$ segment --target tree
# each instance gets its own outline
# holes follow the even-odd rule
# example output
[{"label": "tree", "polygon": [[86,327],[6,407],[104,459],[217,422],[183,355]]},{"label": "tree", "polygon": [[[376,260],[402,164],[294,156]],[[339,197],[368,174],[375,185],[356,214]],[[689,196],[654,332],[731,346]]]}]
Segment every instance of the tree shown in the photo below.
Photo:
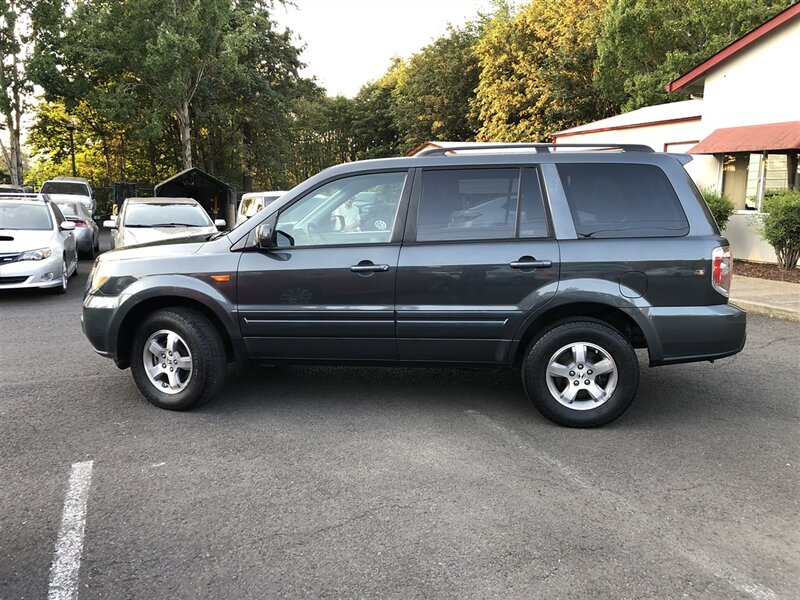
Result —
[{"label": "tree", "polygon": [[610,0],[603,17],[602,32],[597,43],[598,53],[595,65],[595,80],[597,85],[612,102],[626,111],[649,105],[686,99],[686,95],[666,93],[665,85],[789,5],[789,0],[685,0],[679,3],[672,0]]},{"label": "tree", "polygon": [[402,144],[408,150],[427,140],[445,140],[466,141],[473,140],[478,129],[471,110],[479,75],[478,59],[474,51],[481,31],[476,27],[457,28],[450,26],[446,35],[439,38],[414,55],[404,64],[394,66],[396,84],[392,92],[394,121],[402,136]]},{"label": "tree", "polygon": [[3,115],[4,125],[9,135],[9,147],[1,146],[3,158],[7,165],[11,183],[17,185],[23,184],[23,160],[21,144],[21,119],[26,106],[26,99],[32,88],[27,72],[26,66],[30,33],[25,21],[31,18],[32,2],[24,0],[0,0],[0,66],[0,87],[4,91],[0,95],[0,111]]},{"label": "tree", "polygon": [[556,131],[609,115],[613,107],[593,84],[592,67],[595,59],[597,36],[605,0],[538,0],[521,9],[515,16],[501,16],[494,19],[476,49],[480,67],[480,72],[475,109],[481,124],[477,137],[481,140],[504,141],[543,141]]}]

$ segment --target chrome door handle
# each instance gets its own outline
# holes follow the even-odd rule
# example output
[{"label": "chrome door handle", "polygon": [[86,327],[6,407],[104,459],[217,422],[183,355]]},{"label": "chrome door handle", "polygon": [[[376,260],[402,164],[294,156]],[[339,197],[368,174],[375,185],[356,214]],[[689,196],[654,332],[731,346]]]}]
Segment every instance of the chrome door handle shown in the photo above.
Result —
[{"label": "chrome door handle", "polygon": [[356,273],[371,272],[385,272],[389,270],[389,265],[385,264],[358,264],[350,267],[351,271]]},{"label": "chrome door handle", "polygon": [[526,261],[516,261],[509,263],[509,267],[517,269],[536,268],[547,268],[552,267],[552,260],[528,260]]}]

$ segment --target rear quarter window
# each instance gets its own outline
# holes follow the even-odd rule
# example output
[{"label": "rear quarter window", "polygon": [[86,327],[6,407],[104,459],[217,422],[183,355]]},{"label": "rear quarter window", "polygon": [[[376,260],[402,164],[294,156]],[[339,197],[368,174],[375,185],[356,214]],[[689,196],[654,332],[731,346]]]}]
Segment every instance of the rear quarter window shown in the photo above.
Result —
[{"label": "rear quarter window", "polygon": [[651,237],[680,237],[689,233],[689,225],[678,198],[666,174],[658,167],[652,165],[599,163],[595,164],[558,164],[558,170],[579,237],[612,238]]}]

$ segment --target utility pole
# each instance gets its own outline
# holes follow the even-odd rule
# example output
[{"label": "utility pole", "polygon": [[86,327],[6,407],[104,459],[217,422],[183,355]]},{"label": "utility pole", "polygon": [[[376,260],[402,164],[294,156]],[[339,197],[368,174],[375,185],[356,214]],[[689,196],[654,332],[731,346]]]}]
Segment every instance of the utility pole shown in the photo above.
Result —
[{"label": "utility pole", "polygon": [[70,122],[65,126],[69,132],[70,138],[71,159],[72,169],[72,176],[75,177],[77,176],[75,157],[74,142],[74,131],[75,127],[74,123]]}]

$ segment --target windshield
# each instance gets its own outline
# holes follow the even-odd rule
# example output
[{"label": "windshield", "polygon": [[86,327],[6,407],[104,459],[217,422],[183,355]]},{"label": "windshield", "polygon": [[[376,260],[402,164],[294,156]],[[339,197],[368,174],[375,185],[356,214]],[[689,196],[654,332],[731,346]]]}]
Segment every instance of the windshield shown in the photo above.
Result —
[{"label": "windshield", "polygon": [[168,227],[186,226],[193,227],[210,227],[214,224],[201,206],[190,204],[156,203],[147,203],[145,204],[130,204],[125,211],[124,225],[128,227],[155,227],[159,226]]},{"label": "windshield", "polygon": [[44,183],[41,189],[41,193],[56,194],[70,194],[88,196],[89,192],[86,185],[82,183],[57,181],[49,181]]},{"label": "windshield", "polygon": [[280,196],[280,194],[274,194],[270,195],[266,195],[257,197],[242,198],[241,212],[244,216],[251,217]]},{"label": "windshield", "polygon": [[48,209],[44,204],[14,203],[8,203],[4,202],[0,204],[0,229],[27,230],[50,230],[52,227]]}]

